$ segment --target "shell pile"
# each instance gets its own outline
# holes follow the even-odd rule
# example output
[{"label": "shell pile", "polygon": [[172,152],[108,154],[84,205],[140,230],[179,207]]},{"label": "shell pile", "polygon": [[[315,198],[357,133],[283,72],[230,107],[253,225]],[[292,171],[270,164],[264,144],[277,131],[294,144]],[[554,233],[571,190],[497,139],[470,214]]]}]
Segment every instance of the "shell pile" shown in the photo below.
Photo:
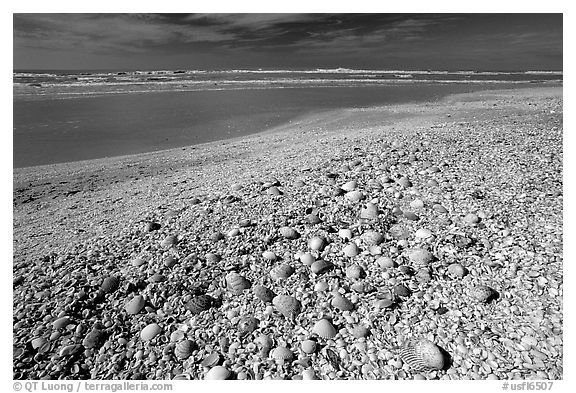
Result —
[{"label": "shell pile", "polygon": [[[562,108],[549,82],[538,87],[453,97],[430,105],[411,104],[348,110],[345,119],[330,111],[330,127],[316,119],[297,118],[277,131],[139,156],[85,163],[14,169],[13,378],[41,380],[280,379],[524,379],[546,380],[563,378]],[[453,89],[470,88],[464,80]]]}]

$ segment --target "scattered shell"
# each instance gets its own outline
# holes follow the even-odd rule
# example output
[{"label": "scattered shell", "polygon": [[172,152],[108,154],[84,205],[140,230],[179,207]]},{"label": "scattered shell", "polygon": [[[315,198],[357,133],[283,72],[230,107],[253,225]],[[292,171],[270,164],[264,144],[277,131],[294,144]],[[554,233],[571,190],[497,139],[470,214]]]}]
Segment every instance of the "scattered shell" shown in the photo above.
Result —
[{"label": "scattered shell", "polygon": [[275,261],[277,257],[275,253],[271,251],[266,251],[262,253],[262,257],[267,260],[274,261]]},{"label": "scattered shell", "polygon": [[88,333],[85,337],[82,343],[82,345],[86,348],[96,348],[96,349],[100,348],[103,344],[106,338],[106,335],[104,331],[98,329],[94,329]]},{"label": "scattered shell", "polygon": [[158,230],[161,228],[161,224],[155,222],[149,221],[148,220],[145,224],[145,229],[147,232],[151,232],[157,230]]},{"label": "scattered shell", "polygon": [[399,296],[403,297],[407,297],[411,295],[411,292],[409,288],[402,284],[399,284],[394,287],[394,293]]},{"label": "scattered shell", "polygon": [[428,282],[431,280],[431,275],[429,270],[427,269],[421,269],[415,274],[415,278],[421,283]]},{"label": "scattered shell", "polygon": [[364,197],[363,193],[361,191],[357,190],[352,190],[354,191],[347,192],[345,195],[346,199],[347,199],[352,202],[357,202],[363,199]]},{"label": "scattered shell", "polygon": [[248,316],[246,317],[242,317],[238,323],[238,331],[241,337],[243,337],[252,333],[258,326],[260,322],[257,318]]},{"label": "scattered shell", "polygon": [[313,255],[309,253],[305,253],[300,256],[300,261],[304,264],[310,266],[315,262],[315,259]]},{"label": "scattered shell", "polygon": [[402,177],[396,181],[399,185],[405,188],[408,188],[412,186],[412,182],[406,177],[404,177],[406,176]]},{"label": "scattered shell", "polygon": [[422,228],[420,228],[416,231],[415,236],[417,238],[425,239],[432,236],[432,232],[428,229]]},{"label": "scattered shell", "polygon": [[403,214],[406,219],[413,221],[418,221],[420,217],[413,212],[409,211],[404,211]]},{"label": "scattered shell", "polygon": [[326,239],[322,237],[314,237],[309,240],[308,244],[311,249],[317,251],[321,251],[326,247],[327,243]]},{"label": "scattered shell", "polygon": [[301,309],[301,305],[300,301],[295,298],[291,296],[285,295],[278,295],[273,298],[272,302],[278,311],[287,318],[292,318],[300,313]]},{"label": "scattered shell", "polygon": [[211,234],[210,237],[209,237],[212,242],[216,242],[225,238],[225,236],[223,233],[219,232],[215,232]]},{"label": "scattered shell", "polygon": [[369,220],[376,219],[378,216],[378,208],[375,204],[371,203],[366,203],[362,208],[360,212],[360,218]]},{"label": "scattered shell", "polygon": [[411,208],[416,209],[420,209],[424,207],[424,202],[420,199],[416,199],[410,202],[410,204]]},{"label": "scattered shell", "polygon": [[120,280],[115,276],[109,276],[104,279],[100,288],[102,292],[107,293],[111,293],[115,291],[119,288],[120,282]]},{"label": "scattered shell", "polygon": [[227,287],[232,293],[236,294],[240,294],[246,289],[250,288],[251,282],[241,275],[235,272],[231,272],[226,275],[225,281],[226,280]]},{"label": "scattered shell", "polygon": [[317,347],[317,345],[316,341],[312,340],[305,340],[301,343],[301,347],[302,351],[308,354],[311,354],[315,352]]},{"label": "scattered shell", "polygon": [[151,340],[158,335],[161,331],[162,330],[159,325],[155,323],[151,323],[141,330],[140,336],[143,341],[147,341]]},{"label": "scattered shell", "polygon": [[457,277],[461,278],[465,276],[467,272],[466,268],[461,265],[462,264],[456,263],[452,263],[454,264],[449,265],[447,271],[450,276]]},{"label": "scattered shell", "polygon": [[362,267],[358,265],[350,265],[346,270],[346,277],[351,280],[357,280],[366,277],[366,273]]},{"label": "scattered shell", "polygon": [[196,343],[190,340],[183,340],[176,344],[176,346],[174,350],[174,353],[178,359],[186,359],[190,357],[192,355],[193,351],[197,349],[197,347]]},{"label": "scattered shell", "polygon": [[352,329],[352,335],[356,338],[360,338],[368,336],[370,332],[369,328],[361,324],[357,325]]},{"label": "scattered shell", "polygon": [[286,347],[284,346],[280,346],[273,349],[270,354],[272,358],[276,360],[277,361],[282,362],[293,359],[294,355],[292,351]]},{"label": "scattered shell", "polygon": [[345,191],[349,192],[355,190],[357,186],[357,182],[354,180],[352,180],[342,185],[341,188]]},{"label": "scattered shell", "polygon": [[402,360],[416,371],[435,370],[441,370],[445,364],[444,356],[439,347],[430,341],[423,339],[413,343],[409,343],[400,349],[399,353]]},{"label": "scattered shell", "polygon": [[305,221],[308,223],[312,225],[318,224],[322,222],[322,221],[318,216],[318,215],[312,213],[307,215],[306,214]]},{"label": "scattered shell", "polygon": [[354,283],[350,286],[350,289],[356,292],[361,293],[368,293],[374,291],[374,288],[369,284],[364,283],[359,281]]},{"label": "scattered shell", "polygon": [[222,260],[220,259],[222,259],[220,255],[213,253],[208,253],[205,255],[205,259],[208,264],[216,264]]},{"label": "scattered shell", "polygon": [[291,266],[287,264],[282,264],[272,269],[270,273],[271,278],[276,281],[279,280],[286,279],[291,276],[294,272],[294,268]]},{"label": "scattered shell", "polygon": [[197,314],[209,309],[212,305],[214,300],[211,296],[207,295],[201,295],[191,298],[186,304],[184,308],[192,312],[192,314]]},{"label": "scattered shell", "polygon": [[220,361],[220,356],[217,352],[213,352],[207,356],[202,360],[201,365],[203,367],[213,367],[217,365]]},{"label": "scattered shell", "polygon": [[252,289],[255,296],[263,302],[267,303],[271,302],[275,295],[273,291],[264,286],[260,285],[256,285]]},{"label": "scattered shell", "polygon": [[162,248],[167,249],[174,247],[178,242],[178,239],[176,235],[170,235],[168,236],[162,240],[160,244]]},{"label": "scattered shell", "polygon": [[70,317],[66,316],[64,316],[54,321],[52,324],[53,329],[57,330],[65,328],[65,327],[71,323],[71,321]]},{"label": "scattered shell", "polygon": [[151,283],[156,283],[166,281],[167,277],[159,273],[155,273],[155,274],[151,276],[148,280]]},{"label": "scattered shell", "polygon": [[135,267],[139,267],[145,264],[147,262],[144,259],[140,258],[136,258],[132,261],[132,265]]},{"label": "scattered shell", "polygon": [[45,338],[41,337],[38,337],[31,340],[31,345],[33,349],[37,349],[40,348],[48,342]]},{"label": "scattered shell", "polygon": [[314,262],[311,267],[311,270],[313,273],[318,275],[328,271],[329,270],[333,267],[332,263],[322,259]]},{"label": "scattered shell", "polygon": [[376,262],[381,268],[385,268],[394,267],[395,264],[393,260],[389,257],[383,256],[384,257],[379,257],[376,261]]},{"label": "scattered shell", "polygon": [[281,227],[279,230],[280,234],[284,237],[288,239],[297,239],[300,235],[295,229],[288,227]]},{"label": "scattered shell", "polygon": [[212,368],[206,373],[204,380],[225,380],[229,379],[232,375],[232,372],[225,367],[221,366],[216,366]]},{"label": "scattered shell", "polygon": [[316,375],[314,370],[310,368],[306,369],[307,370],[302,371],[302,379],[305,380],[318,380],[318,378]]},{"label": "scattered shell", "polygon": [[394,302],[390,299],[379,299],[375,304],[376,308],[378,309],[389,308],[393,306],[394,304]]},{"label": "scattered shell", "polygon": [[475,225],[479,223],[480,221],[480,219],[476,214],[470,213],[466,215],[463,220],[466,224],[471,225]]},{"label": "scattered shell", "polygon": [[435,204],[431,207],[433,207],[433,210],[437,211],[439,213],[444,214],[448,213],[448,210],[443,206],[439,204]]},{"label": "scattered shell", "polygon": [[355,243],[350,243],[343,248],[343,253],[348,257],[352,257],[357,256],[360,252],[360,251],[358,247]]},{"label": "scattered shell", "polygon": [[177,342],[184,338],[185,336],[185,332],[181,330],[176,330],[172,332],[170,336],[170,342]]},{"label": "scattered shell", "polygon": [[82,349],[82,345],[76,344],[71,344],[73,345],[68,345],[62,348],[60,351],[59,355],[63,357],[66,356],[70,356],[78,352]]},{"label": "scattered shell", "polygon": [[314,291],[319,292],[326,291],[324,290],[328,289],[328,285],[326,281],[322,280],[322,281],[317,282],[314,287]]},{"label": "scattered shell", "polygon": [[495,290],[487,286],[483,285],[481,285],[474,287],[471,291],[471,296],[480,302],[488,302],[494,299],[498,294]]},{"label": "scattered shell", "polygon": [[384,238],[384,237],[381,233],[374,231],[369,231],[362,234],[361,238],[364,243],[365,244],[369,246],[379,245],[379,244],[383,242]]},{"label": "scattered shell", "polygon": [[429,264],[435,257],[428,251],[424,249],[418,248],[414,248],[408,252],[408,258],[413,264],[421,266],[425,266]]},{"label": "scattered shell", "polygon": [[338,231],[338,236],[343,239],[346,240],[351,240],[353,236],[353,234],[351,230],[347,228],[343,228]]},{"label": "scattered shell", "polygon": [[331,303],[332,306],[342,311],[349,311],[354,309],[354,304],[349,300],[343,296],[339,294],[336,294],[332,300]]},{"label": "scattered shell", "polygon": [[261,334],[254,342],[261,348],[260,353],[262,357],[268,357],[268,355],[272,347],[273,341],[271,337],[265,334]]},{"label": "scattered shell", "polygon": [[336,329],[331,322],[326,319],[321,319],[317,321],[313,327],[312,332],[325,339],[331,339],[335,337],[337,333]]}]

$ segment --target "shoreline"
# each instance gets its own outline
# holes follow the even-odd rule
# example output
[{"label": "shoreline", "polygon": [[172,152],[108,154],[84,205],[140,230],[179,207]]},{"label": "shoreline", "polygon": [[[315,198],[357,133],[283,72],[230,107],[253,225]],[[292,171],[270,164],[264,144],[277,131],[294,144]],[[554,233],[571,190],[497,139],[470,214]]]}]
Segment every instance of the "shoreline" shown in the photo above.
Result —
[{"label": "shoreline", "polygon": [[[378,360],[372,370],[349,366],[338,372],[331,370],[324,351],[308,356],[317,375],[327,378],[384,378],[377,369],[399,378],[482,379],[562,379],[562,87],[536,87],[527,89],[491,90],[449,96],[440,101],[338,111],[307,117],[263,133],[139,155],[17,169],[13,171],[14,249],[14,348],[23,348],[35,335],[48,336],[57,314],[69,314],[76,325],[105,326],[110,354],[103,357],[93,350],[83,353],[76,377],[131,379],[135,375],[167,379],[183,373],[196,380],[206,374],[200,363],[209,353],[199,350],[186,362],[171,358],[152,376],[155,364],[145,361],[152,354],[161,357],[170,333],[185,325],[190,337],[218,350],[226,366],[237,374],[246,372],[240,358],[219,348],[218,340],[225,336],[232,344],[239,314],[252,314],[260,320],[259,333],[272,335],[275,345],[286,344],[301,358],[300,341],[311,330],[314,321],[326,312],[347,329],[364,322],[374,333],[362,339]],[[297,293],[305,311],[296,325],[254,300],[250,290],[233,296],[220,284],[228,270],[235,270],[279,293]],[[391,348],[420,335],[430,337],[452,356],[450,368],[421,374],[402,366]],[[64,336],[50,341],[47,354],[38,357],[38,367],[26,365],[27,348],[15,359],[14,375],[37,379],[59,375],[53,364],[63,364],[67,359],[57,355],[66,345],[82,343],[82,338]],[[353,264],[364,267],[369,285],[396,291],[401,283],[413,296],[395,295],[396,307],[390,311],[374,310],[374,294],[353,291],[344,272]],[[199,316],[182,309],[183,299],[192,289],[185,278],[225,303],[224,309],[214,308]],[[309,251],[308,240],[317,235],[329,238],[329,246],[313,254],[334,264],[335,271],[322,275],[314,273],[294,255]],[[142,292],[150,302],[147,312],[127,316],[122,308],[133,282],[147,282],[160,272],[166,280],[146,285]],[[413,247],[429,248],[437,258],[430,266],[431,281],[421,282],[409,270],[417,269],[408,256]],[[330,304],[331,292],[341,288],[348,298],[356,299],[356,310],[346,315],[322,307]],[[294,377],[306,367],[295,363],[290,369],[262,359],[266,369],[262,377]],[[357,223],[359,209],[366,201],[374,201],[384,212],[380,222]],[[91,303],[105,275],[121,276],[121,287],[96,303]],[[471,288],[487,284],[501,295],[495,302],[484,304],[470,298]],[[81,316],[63,302],[69,290],[63,283],[87,290],[87,297],[74,300],[88,316]],[[279,284],[270,278],[270,268],[281,263],[290,263],[297,272]],[[338,235],[341,228],[349,228],[362,252],[356,256],[342,254],[349,242]],[[354,202],[339,192],[350,180],[357,180],[364,202]],[[144,342],[138,334],[152,321],[161,327],[160,341]],[[366,245],[365,230],[381,231],[385,239],[378,250]],[[344,330],[338,333],[351,357],[358,355],[354,336]],[[455,279],[447,273],[449,263],[463,264],[470,274]],[[295,227],[302,237],[291,241],[276,234],[281,226]],[[159,245],[167,235],[179,235],[178,247],[163,249]],[[161,223],[160,231],[147,232],[141,228],[146,220]],[[426,296],[441,303],[449,312],[439,315]],[[312,225],[306,221],[308,210],[320,216],[322,222]],[[263,251],[274,251],[279,258],[272,263],[261,258]],[[48,303],[41,309],[25,300],[28,295]],[[429,241],[414,235],[420,228],[435,234]],[[383,256],[392,258],[398,265],[384,266],[377,262]],[[163,262],[171,254],[179,263],[169,269]],[[323,278],[330,291],[311,290]],[[394,208],[418,214],[394,217]],[[132,345],[132,355],[117,341],[122,338]],[[115,370],[110,366],[121,358],[127,367]],[[274,196],[268,190],[277,182],[282,194]],[[449,212],[440,214],[431,207],[441,203]],[[131,357],[136,350],[142,350],[144,361]],[[409,177],[413,184],[400,185],[401,176]],[[253,225],[237,227],[242,219],[250,219]],[[217,253],[223,260],[214,262],[207,253]],[[322,342],[342,354],[336,343]],[[206,339],[191,334],[208,331]],[[144,265],[132,265],[135,259],[144,259]],[[479,220],[466,224],[471,214]],[[477,352],[493,354],[482,359]],[[213,324],[222,329],[212,334]],[[461,351],[461,343],[471,351]]]}]

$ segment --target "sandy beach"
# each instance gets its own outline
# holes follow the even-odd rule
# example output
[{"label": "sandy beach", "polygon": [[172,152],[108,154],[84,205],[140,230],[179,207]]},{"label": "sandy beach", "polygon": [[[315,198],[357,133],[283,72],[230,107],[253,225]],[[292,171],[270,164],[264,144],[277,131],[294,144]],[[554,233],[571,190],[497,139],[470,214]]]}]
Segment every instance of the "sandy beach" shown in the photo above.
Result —
[{"label": "sandy beach", "polygon": [[[237,379],[563,379],[562,175],[562,87],[544,86],[453,95],[436,102],[322,112],[264,132],[227,140],[145,154],[18,169],[14,170],[13,314],[14,378],[129,379],[200,379],[218,377]],[[437,362],[427,365],[419,348],[430,344]]]}]

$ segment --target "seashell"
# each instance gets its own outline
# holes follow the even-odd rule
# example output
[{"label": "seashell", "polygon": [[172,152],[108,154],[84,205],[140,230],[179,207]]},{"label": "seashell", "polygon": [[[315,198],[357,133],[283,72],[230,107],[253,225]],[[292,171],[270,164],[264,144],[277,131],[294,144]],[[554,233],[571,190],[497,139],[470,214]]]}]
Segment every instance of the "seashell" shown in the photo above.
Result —
[{"label": "seashell", "polygon": [[256,344],[260,347],[261,351],[260,350],[260,355],[264,358],[268,357],[268,355],[272,347],[273,341],[271,337],[265,334],[261,334],[255,341]]},{"label": "seashell", "polygon": [[332,263],[321,259],[314,262],[311,267],[311,270],[313,273],[318,275],[328,271],[329,270],[333,267]]},{"label": "seashell", "polygon": [[309,240],[308,244],[311,249],[317,251],[321,251],[326,247],[327,243],[326,239],[322,237],[314,237]]},{"label": "seashell", "polygon": [[276,360],[276,361],[283,362],[288,360],[292,360],[294,356],[293,352],[291,350],[284,346],[280,346],[273,349],[270,354],[272,358]]},{"label": "seashell", "polygon": [[353,190],[353,191],[348,192],[345,194],[345,198],[350,201],[352,202],[356,202],[361,201],[364,197],[363,193],[361,191],[357,190]]},{"label": "seashell", "polygon": [[49,341],[42,337],[38,337],[31,340],[31,345],[33,349],[38,349],[40,348],[47,343]]},{"label": "seashell", "polygon": [[312,329],[312,332],[322,338],[327,339],[331,339],[335,337],[337,333],[336,329],[331,322],[326,319],[321,319],[316,322]]},{"label": "seashell", "polygon": [[480,219],[476,214],[470,213],[466,215],[463,220],[466,224],[471,225],[475,225],[479,223],[480,221]]},{"label": "seashell", "polygon": [[402,187],[407,188],[412,187],[412,183],[406,176],[400,178],[395,182]]},{"label": "seashell", "polygon": [[415,233],[415,237],[418,238],[424,239],[428,238],[432,236],[432,232],[430,230],[423,228],[419,228]]},{"label": "seashell", "polygon": [[267,303],[271,302],[275,295],[273,291],[264,286],[260,285],[255,285],[252,290],[255,296],[263,302]]},{"label": "seashell", "polygon": [[185,309],[190,311],[194,314],[198,314],[212,307],[213,301],[214,300],[211,296],[207,295],[200,295],[190,299],[185,305]]},{"label": "seashell", "polygon": [[63,357],[66,356],[70,356],[75,354],[81,350],[82,349],[82,345],[76,344],[72,344],[64,347],[60,350],[59,355]]},{"label": "seashell", "polygon": [[137,267],[139,267],[145,264],[147,262],[143,259],[141,258],[137,258],[132,261],[132,266]]},{"label": "seashell", "polygon": [[161,228],[161,224],[155,222],[149,221],[148,220],[145,224],[145,229],[147,232],[151,232],[157,230],[158,230]]},{"label": "seashell", "polygon": [[104,279],[101,285],[101,291],[105,293],[111,293],[115,291],[119,288],[120,282],[120,280],[115,276],[109,276]]},{"label": "seashell", "polygon": [[241,219],[238,224],[241,228],[245,228],[251,226],[252,224],[251,220],[249,219]]},{"label": "seashell", "polygon": [[443,206],[439,204],[435,204],[432,206],[433,210],[434,210],[439,213],[444,214],[448,213],[448,210]]},{"label": "seashell", "polygon": [[252,333],[258,326],[260,322],[257,318],[247,316],[240,319],[238,323],[238,331],[241,337],[243,337]]},{"label": "seashell", "polygon": [[444,367],[445,362],[443,353],[439,347],[430,341],[425,339],[422,339],[414,343],[409,343],[401,348],[399,351],[400,358],[415,371],[440,370]]},{"label": "seashell", "polygon": [[302,372],[302,380],[317,380],[319,379],[316,375],[314,370],[310,368],[306,369]]},{"label": "seashell", "polygon": [[354,304],[349,300],[343,296],[339,294],[336,294],[332,300],[331,303],[332,306],[342,311],[349,311],[354,309]]},{"label": "seashell", "polygon": [[420,219],[418,215],[417,216],[414,212],[408,211],[404,211],[403,214],[404,217],[409,220],[413,221],[417,221]]},{"label": "seashell", "polygon": [[416,199],[410,202],[410,204],[411,208],[416,209],[422,209],[424,206],[424,202],[420,199]]},{"label": "seashell", "polygon": [[231,272],[226,275],[225,281],[226,279],[227,288],[234,294],[240,294],[246,289],[250,288],[251,284],[249,280],[239,274],[235,272]]},{"label": "seashell", "polygon": [[357,338],[367,337],[370,333],[370,329],[365,326],[361,324],[360,324],[353,327],[351,332],[354,337]]},{"label": "seashell", "polygon": [[394,302],[390,299],[381,299],[377,301],[375,305],[376,305],[376,309],[391,308],[394,304]]},{"label": "seashell", "polygon": [[309,253],[305,253],[300,256],[300,261],[304,264],[308,266],[311,266],[315,261],[315,259],[313,255]]},{"label": "seashell", "polygon": [[368,231],[361,235],[361,238],[364,243],[369,246],[373,246],[378,245],[384,241],[384,237],[381,233],[374,231]]},{"label": "seashell", "polygon": [[352,180],[342,185],[341,188],[342,189],[345,191],[349,192],[355,190],[357,186],[357,182],[354,180]]},{"label": "seashell", "polygon": [[431,277],[430,273],[428,269],[421,269],[415,274],[415,278],[420,282],[423,283],[431,281]]},{"label": "seashell", "polygon": [[351,230],[347,228],[343,228],[345,229],[340,229],[338,232],[338,236],[345,240],[351,240],[353,236],[353,234]]},{"label": "seashell", "polygon": [[277,196],[282,195],[282,192],[275,186],[271,186],[273,187],[269,187],[266,191],[266,194],[272,196]]},{"label": "seashell", "polygon": [[376,262],[381,268],[385,268],[394,267],[395,265],[394,261],[389,257],[383,256],[376,260]]},{"label": "seashell", "polygon": [[360,212],[360,218],[369,220],[376,219],[378,216],[378,208],[375,204],[371,203],[366,203],[362,208]]},{"label": "seashell", "polygon": [[398,269],[401,273],[409,276],[413,276],[414,274],[414,270],[412,267],[404,265],[403,265],[398,268]]},{"label": "seashell", "polygon": [[326,291],[324,290],[328,289],[328,285],[326,281],[322,280],[322,281],[317,282],[314,287],[314,291],[319,292]]},{"label": "seashell", "polygon": [[350,265],[346,270],[346,277],[351,280],[357,280],[365,277],[366,275],[365,271],[364,270],[361,266],[357,265]]},{"label": "seashell", "polygon": [[373,287],[369,284],[367,284],[363,282],[354,282],[350,287],[350,289],[356,292],[361,293],[369,293],[373,291],[374,291],[374,287]]},{"label": "seashell", "polygon": [[103,331],[98,329],[94,329],[88,333],[83,340],[82,345],[86,348],[92,348],[99,349],[103,345],[106,338],[106,333]]},{"label": "seashell", "polygon": [[396,295],[403,297],[407,297],[411,295],[411,292],[409,288],[402,284],[395,285],[393,290]]},{"label": "seashell", "polygon": [[448,275],[455,277],[461,278],[465,276],[467,272],[466,268],[461,265],[462,264],[456,263],[452,263],[454,264],[449,265],[447,271]]},{"label": "seashell", "polygon": [[185,334],[184,331],[180,330],[176,330],[170,334],[170,342],[177,342],[184,338]]},{"label": "seashell", "polygon": [[240,232],[239,228],[233,228],[229,230],[227,234],[228,237],[234,237],[239,235],[240,233]]},{"label": "seashell", "polygon": [[355,243],[350,243],[342,249],[345,256],[349,257],[353,257],[358,255],[360,252],[360,251],[358,247]]},{"label": "seashell", "polygon": [[202,360],[201,365],[203,367],[213,367],[217,365],[220,361],[221,360],[220,355],[220,354],[216,352],[212,352]]},{"label": "seashell", "polygon": [[273,280],[277,281],[278,280],[286,279],[291,276],[294,272],[294,268],[291,266],[287,264],[281,264],[271,270],[270,275],[271,276]]},{"label": "seashell", "polygon": [[418,248],[414,248],[408,252],[408,257],[411,262],[416,265],[421,266],[425,266],[429,264],[435,257],[428,251],[424,249]]},{"label": "seashell", "polygon": [[288,227],[284,226],[286,227],[281,227],[279,230],[280,234],[285,238],[290,239],[290,240],[297,239],[300,235],[295,229]]},{"label": "seashell", "polygon": [[186,374],[185,373],[181,374],[178,374],[173,377],[172,380],[191,380],[192,378],[190,374]]},{"label": "seashell", "polygon": [[392,209],[391,213],[396,216],[401,216],[403,215],[403,211],[398,207],[396,206]]},{"label": "seashell", "polygon": [[287,318],[292,318],[299,314],[301,310],[301,305],[300,301],[295,298],[291,296],[285,295],[278,295],[273,298],[272,302],[278,311]]},{"label": "seashell", "polygon": [[164,266],[168,268],[170,268],[176,265],[177,261],[177,259],[171,256],[168,256],[164,261]]},{"label": "seashell", "polygon": [[480,302],[489,302],[495,298],[497,297],[498,293],[493,289],[487,286],[483,285],[478,285],[472,289],[470,293],[473,298]]},{"label": "seashell", "polygon": [[180,359],[187,359],[192,355],[193,351],[197,349],[197,347],[196,343],[191,340],[183,340],[176,344],[174,351],[175,356]]},{"label": "seashell", "polygon": [[157,273],[153,275],[147,280],[151,283],[156,283],[166,281],[167,277],[159,273]]},{"label": "seashell", "polygon": [[313,225],[321,223],[322,221],[318,216],[318,215],[311,213],[312,214],[308,214],[305,218],[305,221],[310,224]]},{"label": "seashell", "polygon": [[71,323],[71,321],[70,317],[66,316],[64,316],[54,321],[52,324],[53,329],[57,330],[65,328],[65,327]]},{"label": "seashell", "polygon": [[208,253],[205,255],[205,259],[208,264],[216,264],[222,260],[220,259],[222,259],[220,255],[213,253]]},{"label": "seashell", "polygon": [[143,341],[147,341],[151,340],[158,335],[161,331],[161,329],[159,325],[155,323],[151,323],[141,330],[143,331],[140,332],[140,336]]},{"label": "seashell", "polygon": [[225,238],[225,235],[222,233],[217,231],[217,232],[212,233],[209,238],[212,242],[216,242]]},{"label": "seashell", "polygon": [[216,366],[212,368],[206,373],[204,380],[226,380],[232,377],[232,372],[225,367],[221,366]]},{"label": "seashell", "polygon": [[316,341],[312,340],[304,340],[301,344],[301,350],[307,354],[311,354],[315,352],[317,347],[317,345]]},{"label": "seashell", "polygon": [[271,261],[275,261],[277,257],[275,253],[271,251],[266,251],[262,253],[262,257],[267,260]]},{"label": "seashell", "polygon": [[165,249],[168,249],[173,247],[177,245],[178,241],[178,239],[176,235],[169,235],[161,241],[160,246]]}]

